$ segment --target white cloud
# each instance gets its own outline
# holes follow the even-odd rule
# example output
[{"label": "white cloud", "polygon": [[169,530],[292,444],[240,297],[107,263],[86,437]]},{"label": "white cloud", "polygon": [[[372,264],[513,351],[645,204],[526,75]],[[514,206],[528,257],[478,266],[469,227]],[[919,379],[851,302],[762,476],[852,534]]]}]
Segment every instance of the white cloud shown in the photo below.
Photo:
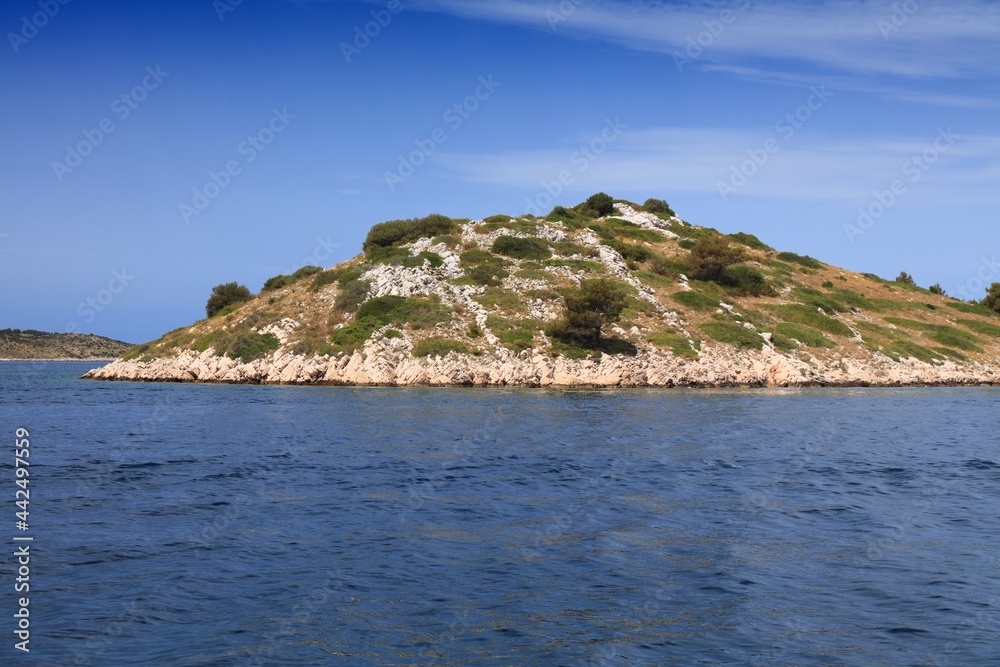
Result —
[{"label": "white cloud", "polygon": [[[564,0],[563,4],[548,0],[416,0],[413,7],[429,11],[441,11],[469,18],[528,26],[566,36],[599,38],[635,49],[683,56],[686,47],[701,35],[706,45],[696,61],[700,64],[719,63],[725,65],[756,63],[765,71],[784,63],[806,64],[830,74],[849,74],[877,80],[881,77],[930,77],[947,78],[996,77],[996,44],[1000,37],[1000,6],[983,0],[961,0],[943,7],[913,0],[915,12],[893,16],[893,6],[910,5],[901,1],[869,3],[858,0],[833,0],[805,3],[759,2],[747,0],[677,4],[650,1],[626,2],[619,0]],[[706,35],[706,20],[718,31],[723,10],[733,10],[733,17],[718,35]],[[559,13],[560,4],[573,10]],[[566,19],[552,22],[553,15]],[[886,32],[885,25],[898,29]]]},{"label": "white cloud", "polygon": [[[1000,204],[995,185],[1000,166],[1000,135],[961,135],[913,180],[914,168],[906,169],[909,160],[931,149],[937,135],[879,139],[857,138],[849,140],[795,136],[785,142],[779,133],[763,134],[742,130],[706,128],[643,129],[629,131],[581,170],[582,161],[572,160],[577,147],[484,154],[440,154],[435,161],[443,177],[467,182],[512,187],[529,192],[543,192],[543,184],[555,182],[563,171],[572,175],[569,191],[663,191],[719,194],[719,183],[732,183],[733,171],[750,158],[747,151],[755,151],[758,157],[766,139],[775,139],[780,147],[737,190],[739,196],[764,197],[783,200],[852,201],[863,203],[898,178],[907,185],[909,206]],[[586,145],[592,137],[581,137],[579,145]]]}]

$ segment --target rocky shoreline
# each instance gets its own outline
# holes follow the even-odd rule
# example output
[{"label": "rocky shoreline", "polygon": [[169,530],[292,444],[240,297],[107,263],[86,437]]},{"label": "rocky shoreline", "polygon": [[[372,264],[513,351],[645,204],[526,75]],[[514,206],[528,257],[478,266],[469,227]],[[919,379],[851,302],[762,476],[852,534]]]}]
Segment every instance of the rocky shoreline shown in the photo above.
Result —
[{"label": "rocky shoreline", "polygon": [[211,348],[202,353],[188,351],[167,359],[117,361],[89,372],[82,378],[91,380],[289,385],[541,387],[836,387],[967,386],[1000,384],[1000,367],[985,364],[925,363],[911,358],[897,362],[876,353],[867,358],[803,359],[779,353],[770,346],[758,351],[739,350],[727,345],[705,347],[696,358],[682,358],[655,348],[641,349],[636,357],[606,355],[600,359],[576,360],[550,356],[537,349],[515,354],[476,355],[451,353],[444,357],[413,358],[409,353],[410,343],[404,338],[376,337],[352,355],[337,357],[306,357],[278,351],[266,358],[247,363],[215,355]]}]

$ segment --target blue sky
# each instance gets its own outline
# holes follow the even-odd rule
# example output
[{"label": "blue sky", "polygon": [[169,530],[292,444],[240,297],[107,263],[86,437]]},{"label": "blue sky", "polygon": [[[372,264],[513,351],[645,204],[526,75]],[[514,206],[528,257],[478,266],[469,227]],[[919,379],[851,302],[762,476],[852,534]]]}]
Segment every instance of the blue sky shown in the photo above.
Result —
[{"label": "blue sky", "polygon": [[235,280],[257,290],[265,279],[309,263],[330,266],[356,254],[369,226],[384,220],[440,212],[460,218],[577,203],[598,190],[627,199],[665,198],[685,220],[727,232],[748,231],[779,248],[809,254],[846,268],[891,277],[906,269],[923,285],[939,282],[952,294],[979,298],[983,284],[1000,279],[1000,187],[1000,6],[986,2],[669,2],[612,0],[398,0],[394,2],[275,0],[88,1],[10,0],[0,10],[0,95],[0,280],[0,327],[92,332],[138,343],[200,318],[212,285]]}]

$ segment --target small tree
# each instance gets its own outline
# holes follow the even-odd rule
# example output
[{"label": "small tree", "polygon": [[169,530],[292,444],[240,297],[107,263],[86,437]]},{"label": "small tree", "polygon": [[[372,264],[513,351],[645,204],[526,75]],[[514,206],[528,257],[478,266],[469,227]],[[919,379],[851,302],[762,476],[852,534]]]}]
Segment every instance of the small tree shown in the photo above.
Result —
[{"label": "small tree", "polygon": [[565,338],[570,338],[586,344],[600,344],[603,326],[619,320],[627,302],[628,292],[623,284],[609,279],[584,279],[579,286],[566,294],[564,319],[556,329],[556,335]]},{"label": "small tree", "polygon": [[946,292],[943,287],[939,283],[935,283],[927,289],[932,293],[944,296]]},{"label": "small tree", "polygon": [[697,240],[692,248],[688,264],[690,271],[695,279],[711,281],[718,281],[727,267],[745,261],[747,256],[742,248],[732,246],[723,236],[706,236]]},{"label": "small tree", "polygon": [[994,281],[987,290],[987,294],[980,303],[984,306],[991,309],[995,312],[1000,313],[1000,283]]},{"label": "small tree", "polygon": [[899,275],[895,278],[895,282],[905,284],[912,285],[916,284],[914,279],[911,275],[904,271],[901,271]]},{"label": "small tree", "polygon": [[220,284],[214,287],[210,296],[206,304],[206,312],[208,317],[212,317],[228,306],[247,301],[252,298],[252,294],[246,287],[235,282]]},{"label": "small tree", "polygon": [[584,207],[590,210],[597,216],[604,216],[611,215],[615,211],[613,198],[602,192],[591,196],[586,201]]}]

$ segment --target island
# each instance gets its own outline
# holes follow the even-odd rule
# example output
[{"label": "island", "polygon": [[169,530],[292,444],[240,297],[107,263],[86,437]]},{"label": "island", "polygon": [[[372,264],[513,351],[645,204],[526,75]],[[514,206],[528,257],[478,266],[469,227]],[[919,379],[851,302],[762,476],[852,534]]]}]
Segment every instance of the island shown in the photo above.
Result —
[{"label": "island", "polygon": [[573,207],[556,206],[547,217],[495,215],[474,221],[437,215],[381,223],[370,229],[359,256],[332,268],[308,267],[267,280],[258,294],[235,282],[215,286],[206,306],[206,318],[129,350],[109,365],[87,372],[85,379],[102,380],[317,385],[535,387],[750,387],[984,385],[1000,382],[1000,316],[988,306],[948,297],[940,287],[920,288],[905,271],[894,281],[841,269],[806,255],[776,250],[749,233],[725,234],[681,220],[665,201],[651,198],[641,205],[599,193]]},{"label": "island", "polygon": [[128,352],[134,346],[129,343],[91,334],[53,333],[35,330],[8,329],[0,329],[0,361],[42,360],[51,361],[71,360],[76,361],[90,361],[113,360]]}]

